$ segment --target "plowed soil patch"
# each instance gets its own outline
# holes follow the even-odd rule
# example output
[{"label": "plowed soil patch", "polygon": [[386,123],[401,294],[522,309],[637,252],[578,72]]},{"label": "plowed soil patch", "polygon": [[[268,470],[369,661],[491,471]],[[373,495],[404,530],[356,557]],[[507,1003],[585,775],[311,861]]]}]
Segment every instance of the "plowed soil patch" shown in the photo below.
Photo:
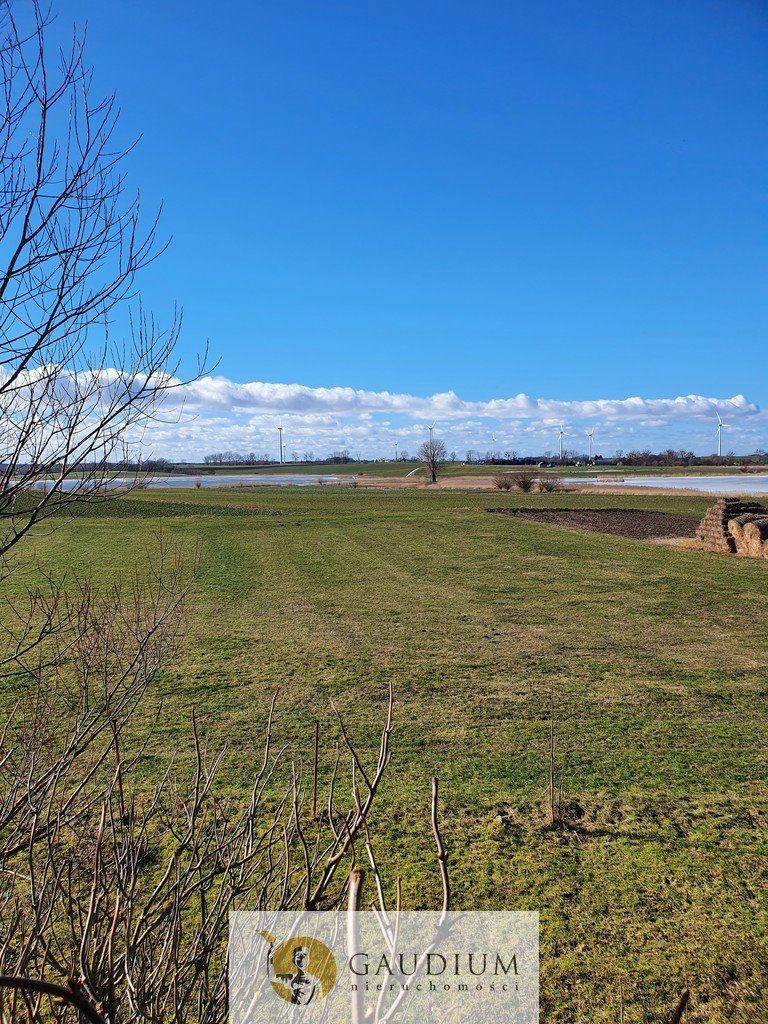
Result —
[{"label": "plowed soil patch", "polygon": [[653,511],[625,509],[550,509],[520,507],[516,508],[496,508],[489,511],[564,527],[574,528],[638,539],[665,538],[693,538],[699,521],[686,516]]}]

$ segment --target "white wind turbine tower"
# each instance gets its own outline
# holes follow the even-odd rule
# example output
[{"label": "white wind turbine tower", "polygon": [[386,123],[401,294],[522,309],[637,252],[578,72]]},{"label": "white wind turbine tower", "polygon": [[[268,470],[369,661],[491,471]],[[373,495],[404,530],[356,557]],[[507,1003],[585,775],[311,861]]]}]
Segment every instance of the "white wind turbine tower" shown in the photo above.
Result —
[{"label": "white wind turbine tower", "polygon": [[589,440],[589,455],[588,457],[590,462],[592,461],[593,447],[593,436],[595,428],[594,427],[586,433]]},{"label": "white wind turbine tower", "polygon": [[495,434],[492,434],[492,463],[495,463],[496,455],[496,439]]},{"label": "white wind turbine tower", "polygon": [[731,425],[723,423],[718,413],[716,413],[718,423],[717,432],[718,452],[717,450],[718,457],[722,457],[722,432],[723,428],[730,429]]},{"label": "white wind turbine tower", "polygon": [[428,427],[429,433],[429,438],[430,448],[432,447],[433,437],[433,431],[435,424],[436,421],[432,421],[434,422]]},{"label": "white wind turbine tower", "polygon": [[564,429],[563,424],[561,423],[559,431],[559,459],[562,464],[563,458],[563,436],[571,436]]}]

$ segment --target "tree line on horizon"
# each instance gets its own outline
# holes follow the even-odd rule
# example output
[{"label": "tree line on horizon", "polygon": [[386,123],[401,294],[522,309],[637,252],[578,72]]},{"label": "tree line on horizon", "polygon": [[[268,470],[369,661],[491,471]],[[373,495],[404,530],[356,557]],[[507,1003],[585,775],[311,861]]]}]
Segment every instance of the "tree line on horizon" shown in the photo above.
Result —
[{"label": "tree line on horizon", "polygon": [[[713,455],[699,456],[690,451],[669,449],[658,452],[647,450],[616,451],[612,456],[593,455],[590,463],[588,455],[566,450],[561,463],[558,453],[548,450],[539,455],[523,456],[514,451],[506,451],[502,454],[482,453],[475,450],[467,450],[463,459],[454,451],[446,452],[439,463],[498,466],[572,466],[579,465],[684,468],[726,466],[741,468],[768,465],[768,449],[757,448],[754,453],[738,455],[732,452],[722,456]],[[142,459],[82,460],[75,471],[99,476],[104,481],[113,473],[163,473],[186,472],[204,467],[212,471],[217,467],[245,467],[262,468],[266,466],[295,465],[341,465],[364,462],[389,463],[396,460],[387,458],[369,458],[354,456],[346,448],[321,458],[308,451],[281,464],[277,458],[269,454],[243,453],[228,451],[206,455],[202,462],[162,457]],[[13,464],[13,470],[37,479],[47,475],[64,476],[73,470],[57,462],[46,463],[44,466],[18,461]],[[419,464],[426,461],[421,452],[414,454],[403,451],[398,453],[397,462]],[[0,472],[8,472],[9,464],[0,462]]]},{"label": "tree line on horizon", "polygon": [[[640,450],[616,450],[612,456],[592,455],[591,462],[604,465],[617,464],[632,466],[660,466],[669,467],[762,465],[768,462],[768,450],[759,447],[751,454],[697,455],[690,450],[668,448],[655,453],[647,448]],[[443,461],[454,463],[461,461],[471,465],[528,465],[554,461],[560,463],[559,454],[549,449],[538,455],[521,455],[515,450],[506,450],[500,454],[469,449],[461,460],[456,450],[446,452]],[[354,462],[405,462],[416,463],[424,460],[419,454],[411,455],[405,450],[398,452],[397,460],[383,457],[371,458],[353,456],[348,449],[342,449],[320,458],[311,451],[291,453],[292,457],[285,462],[300,464],[344,464]],[[205,455],[202,464],[209,466],[247,466],[280,465],[279,460],[271,454],[241,453],[234,450]],[[571,465],[590,462],[589,456],[576,450],[569,450],[564,453],[561,465]],[[143,462],[144,467],[171,468],[175,465],[195,465],[196,463],[179,460],[156,459]]]}]

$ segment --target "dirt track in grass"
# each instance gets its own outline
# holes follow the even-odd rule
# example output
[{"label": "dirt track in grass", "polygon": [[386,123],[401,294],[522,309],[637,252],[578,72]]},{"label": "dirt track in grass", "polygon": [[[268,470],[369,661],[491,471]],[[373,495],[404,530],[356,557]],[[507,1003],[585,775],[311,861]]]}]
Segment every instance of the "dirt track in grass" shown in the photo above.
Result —
[{"label": "dirt track in grass", "polygon": [[637,539],[668,538],[693,538],[699,521],[686,516],[653,511],[630,509],[571,509],[518,507],[489,509],[489,511],[565,527],[575,528]]}]

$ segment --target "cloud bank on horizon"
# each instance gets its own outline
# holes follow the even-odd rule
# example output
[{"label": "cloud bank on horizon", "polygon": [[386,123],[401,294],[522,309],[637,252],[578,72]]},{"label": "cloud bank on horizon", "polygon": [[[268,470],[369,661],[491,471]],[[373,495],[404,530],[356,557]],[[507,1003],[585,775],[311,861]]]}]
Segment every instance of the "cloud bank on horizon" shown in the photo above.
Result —
[{"label": "cloud bank on horizon", "polygon": [[426,396],[342,387],[312,387],[296,383],[236,382],[222,376],[207,376],[193,383],[180,385],[169,402],[177,408],[177,420],[154,424],[145,441],[155,455],[194,459],[225,449],[275,455],[277,425],[284,426],[287,452],[301,459],[311,452],[317,458],[345,448],[368,457],[391,456],[396,441],[400,450],[415,454],[429,424],[436,421],[436,432],[462,457],[470,449],[482,455],[495,444],[497,451],[513,450],[520,454],[542,454],[557,448],[557,430],[562,422],[569,432],[568,447],[578,452],[586,448],[585,431],[596,427],[597,451],[612,455],[615,450],[685,448],[704,454],[715,450],[716,415],[729,425],[722,450],[753,451],[768,440],[768,418],[761,408],[741,394],[724,398],[690,395],[667,398],[625,397],[573,401],[532,397],[523,393],[479,401],[462,399],[454,390]]},{"label": "cloud bank on horizon", "polygon": [[727,399],[693,395],[656,399],[636,397],[571,401],[534,398],[522,393],[509,397],[478,401],[463,400],[452,390],[424,397],[403,393],[375,392],[348,387],[314,388],[303,385],[259,382],[239,384],[224,377],[208,376],[181,388],[178,394],[185,407],[230,413],[255,412],[330,413],[341,416],[359,414],[386,413],[425,418],[459,419],[470,416],[498,419],[525,419],[556,420],[569,417],[599,417],[613,419],[661,418],[668,420],[716,414],[745,415],[759,414],[760,408],[740,394]]}]

